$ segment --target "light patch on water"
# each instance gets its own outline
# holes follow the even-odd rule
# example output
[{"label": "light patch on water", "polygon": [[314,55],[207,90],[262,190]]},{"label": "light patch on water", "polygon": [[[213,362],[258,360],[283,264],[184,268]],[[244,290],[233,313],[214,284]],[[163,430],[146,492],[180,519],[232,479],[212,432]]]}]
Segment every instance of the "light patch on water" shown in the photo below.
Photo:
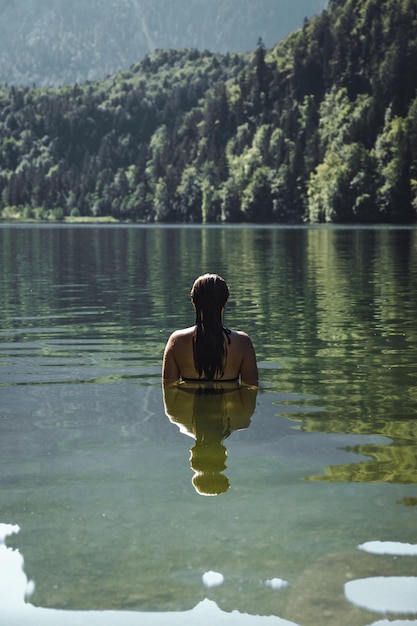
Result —
[{"label": "light patch on water", "polygon": [[417,556],[417,545],[408,543],[396,542],[370,541],[358,546],[359,550],[372,554],[384,555],[401,556]]},{"label": "light patch on water", "polygon": [[370,626],[417,626],[417,621],[415,620],[395,620],[393,621],[385,619],[384,620],[380,620],[369,625]]},{"label": "light patch on water", "polygon": [[15,525],[0,523],[0,545],[4,543],[7,537],[13,534],[17,534],[20,530],[20,527],[17,525]]},{"label": "light patch on water", "polygon": [[403,619],[397,619],[393,621],[385,619],[383,619],[376,622],[371,623],[373,624],[369,624],[369,626],[417,626],[417,621],[415,620]]},{"label": "light patch on water", "polygon": [[13,610],[16,606],[29,599],[35,589],[34,582],[28,580],[24,572],[23,567],[24,560],[19,551],[7,547],[5,541],[8,536],[18,533],[20,529],[18,525],[0,524],[0,612],[2,615],[4,610]]},{"label": "light patch on water", "polygon": [[374,577],[355,580],[345,583],[345,596],[348,601],[361,608],[378,613],[405,614],[417,614],[417,577]]},{"label": "light patch on water", "polygon": [[207,571],[209,572],[204,573],[202,577],[203,583],[207,588],[216,587],[222,585],[224,581],[224,576],[220,573],[212,571]]},{"label": "light patch on water", "polygon": [[286,581],[282,579],[278,578],[274,578],[272,579],[266,580],[265,584],[269,587],[274,590],[279,590],[283,589],[287,587],[289,583]]}]

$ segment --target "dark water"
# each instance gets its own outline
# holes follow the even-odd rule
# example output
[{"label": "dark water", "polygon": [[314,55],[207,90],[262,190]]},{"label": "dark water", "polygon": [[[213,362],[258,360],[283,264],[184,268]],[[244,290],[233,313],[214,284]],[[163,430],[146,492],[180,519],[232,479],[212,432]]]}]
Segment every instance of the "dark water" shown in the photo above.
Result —
[{"label": "dark water", "polygon": [[[80,624],[140,623],[170,623],[238,623],[259,624],[295,623],[304,626],[385,624],[384,611],[416,621],[417,541],[417,231],[412,229],[273,228],[0,227],[1,326],[0,337],[0,523],[20,526],[0,550],[0,614],[9,615],[8,625],[35,624],[31,606],[51,608],[52,624],[67,624],[80,611],[92,611]],[[188,293],[195,277],[206,270],[223,274],[232,290],[225,323],[250,333],[257,351],[262,387],[257,394],[237,390],[213,398],[182,394],[163,398],[160,380],[162,351],[171,330],[194,323]],[[22,603],[26,578],[34,582],[29,606]],[[211,570],[221,575],[218,586],[210,586],[203,575]],[[363,587],[365,604],[352,595],[353,583]],[[372,605],[370,587],[373,577],[380,593]],[[16,599],[5,591],[13,577]],[[11,561],[22,555],[24,572]],[[390,592],[401,604],[392,608]],[[357,547],[371,541],[369,551]],[[377,585],[388,583],[388,592]]]}]

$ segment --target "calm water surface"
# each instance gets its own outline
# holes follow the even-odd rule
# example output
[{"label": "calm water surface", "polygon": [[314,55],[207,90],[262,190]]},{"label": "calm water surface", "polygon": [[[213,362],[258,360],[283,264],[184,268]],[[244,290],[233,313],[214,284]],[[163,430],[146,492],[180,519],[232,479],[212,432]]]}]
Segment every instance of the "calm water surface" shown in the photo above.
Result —
[{"label": "calm water surface", "polygon": [[[412,229],[278,228],[39,227],[1,225],[0,230],[0,494],[0,615],[8,618],[7,626],[41,624],[150,624],[297,624],[301,626],[355,626],[388,623],[385,614],[417,625],[417,320],[417,231]],[[162,351],[171,330],[194,323],[188,295],[195,276],[207,270],[224,275],[232,291],[225,323],[250,332],[257,350],[262,386],[258,393],[236,389],[212,396],[180,392],[162,393],[160,378]]]}]

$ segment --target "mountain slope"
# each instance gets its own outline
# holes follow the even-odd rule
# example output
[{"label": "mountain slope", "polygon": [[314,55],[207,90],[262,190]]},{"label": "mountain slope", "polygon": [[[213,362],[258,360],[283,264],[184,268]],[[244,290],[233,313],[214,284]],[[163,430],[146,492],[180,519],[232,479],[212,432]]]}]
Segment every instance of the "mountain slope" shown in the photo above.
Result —
[{"label": "mountain slope", "polygon": [[327,4],[327,0],[205,0],[90,0],[0,0],[0,83],[19,85],[62,85],[101,78],[120,69],[124,69],[158,48],[193,48],[218,52],[248,51],[254,48],[259,37],[270,47],[293,30],[302,26],[304,18],[320,12]]}]

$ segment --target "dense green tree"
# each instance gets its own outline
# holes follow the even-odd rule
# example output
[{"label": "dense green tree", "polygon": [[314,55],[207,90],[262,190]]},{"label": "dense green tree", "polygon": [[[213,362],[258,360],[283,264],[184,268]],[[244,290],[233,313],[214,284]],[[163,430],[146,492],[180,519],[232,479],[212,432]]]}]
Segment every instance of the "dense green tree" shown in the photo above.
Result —
[{"label": "dense green tree", "polygon": [[154,202],[155,220],[161,222],[168,221],[170,217],[171,209],[171,203],[166,183],[162,178],[159,178],[155,187]]},{"label": "dense green tree", "polygon": [[[378,160],[381,184],[378,190],[378,198],[382,213],[387,221],[409,221],[411,217],[411,185],[408,154],[408,125],[405,119],[398,117],[391,118],[388,116],[383,130],[376,143],[376,156]],[[404,212],[404,207],[408,207],[408,211]]]},{"label": "dense green tree", "polygon": [[234,223],[243,221],[244,218],[241,206],[241,200],[240,189],[233,178],[229,178],[222,187],[221,196],[221,216],[223,221]]},{"label": "dense green tree", "polygon": [[272,199],[270,175],[270,170],[265,167],[259,167],[254,172],[249,184],[243,192],[242,203],[242,210],[246,219],[251,222],[272,222],[272,217],[273,199]]},{"label": "dense green tree", "polygon": [[178,205],[177,212],[182,217],[182,221],[201,221],[202,191],[202,182],[195,166],[189,166],[183,170],[180,184],[177,188],[177,201]]},{"label": "dense green tree", "polygon": [[371,222],[376,221],[377,215],[375,192],[375,165],[374,160],[361,143],[343,144],[337,152],[334,148],[329,148],[322,162],[311,176],[308,189],[309,205],[309,219],[314,222]]}]

